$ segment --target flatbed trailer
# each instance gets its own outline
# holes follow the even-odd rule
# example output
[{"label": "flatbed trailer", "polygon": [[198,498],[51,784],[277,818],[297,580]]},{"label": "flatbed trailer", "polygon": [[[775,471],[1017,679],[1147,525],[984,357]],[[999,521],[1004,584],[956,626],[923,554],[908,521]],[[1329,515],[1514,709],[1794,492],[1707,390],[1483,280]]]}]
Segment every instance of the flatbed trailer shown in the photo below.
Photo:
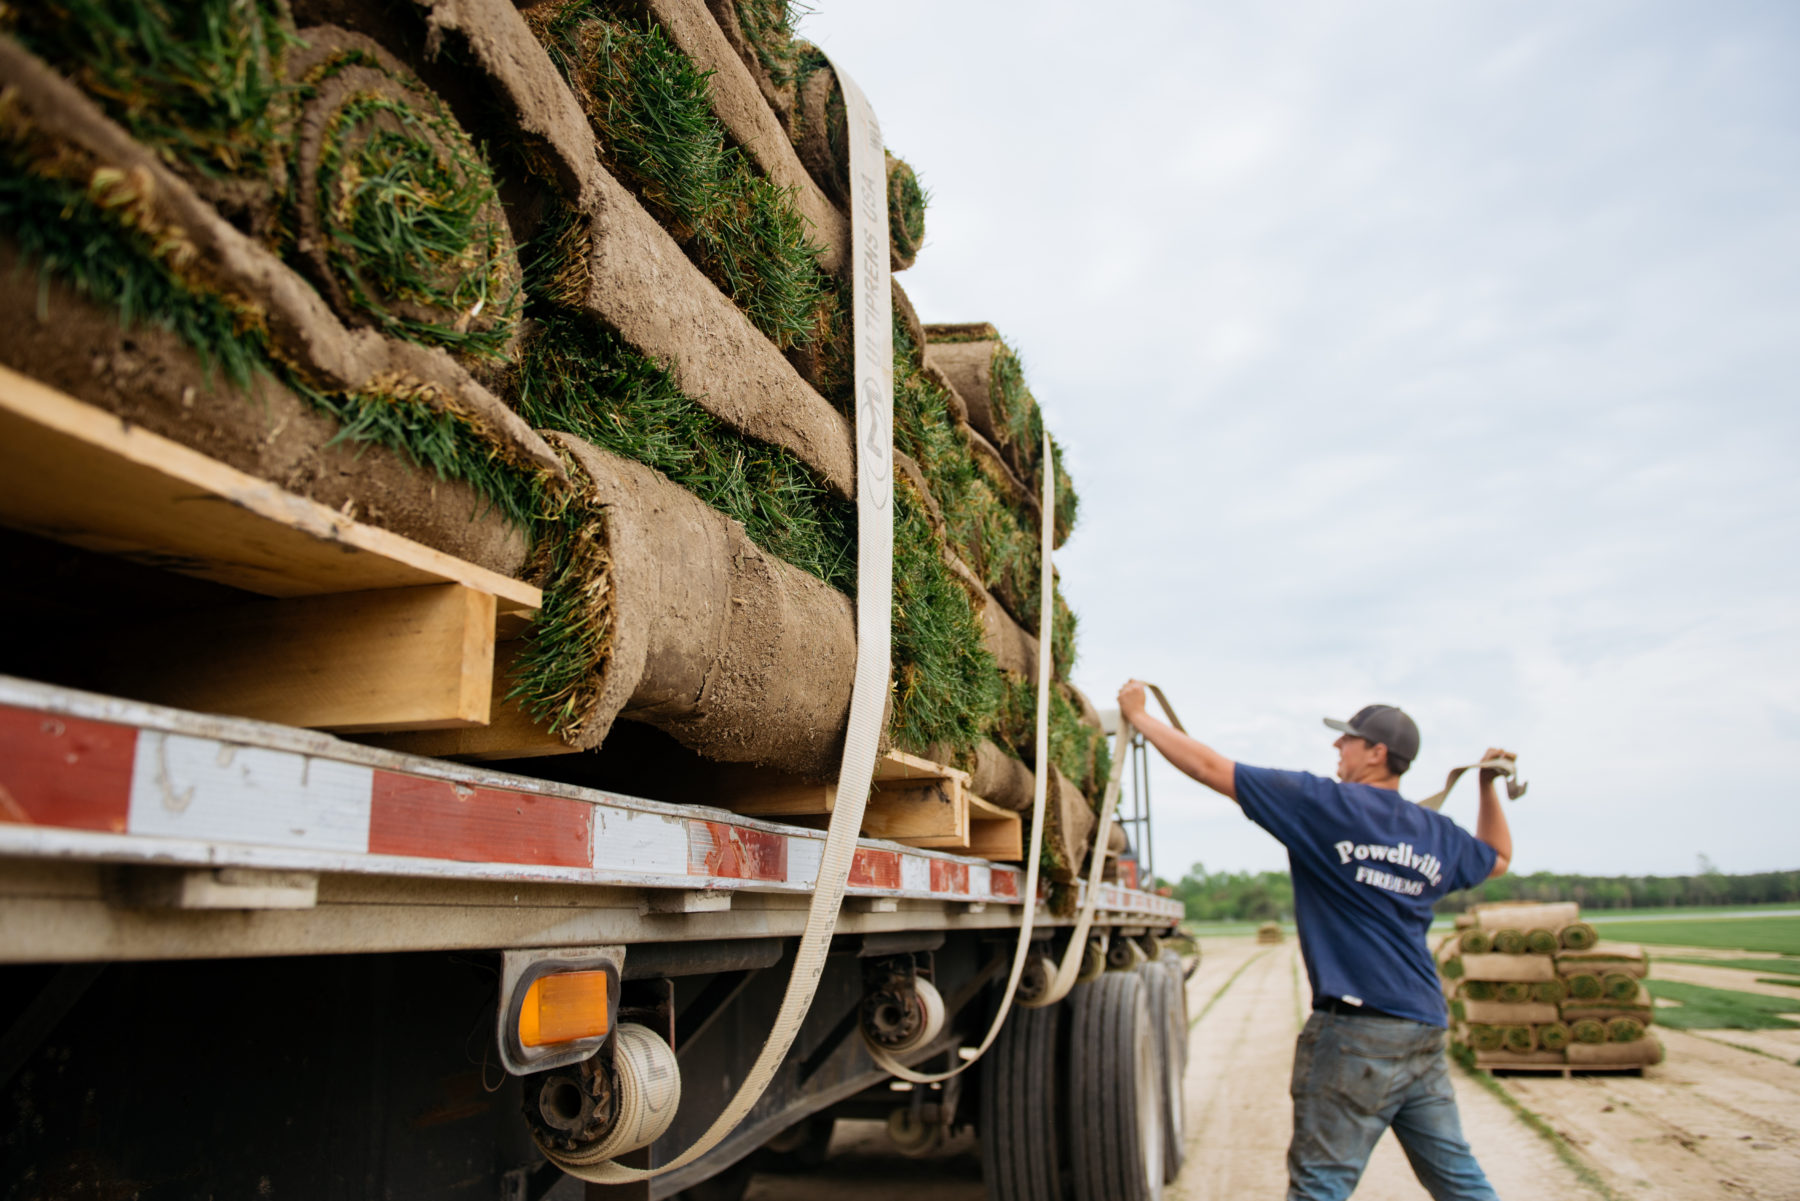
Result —
[{"label": "flatbed trailer", "polygon": [[[86,1195],[129,1180],[143,1197],[219,1195],[532,1197],[581,1195],[535,1147],[525,1112],[540,1074],[505,1070],[504,975],[538,961],[611,963],[617,975],[616,1019],[641,1021],[668,1039],[681,1070],[682,1106],[647,1158],[688,1145],[711,1121],[768,1034],[818,871],[824,832],[692,805],[674,805],[370,747],[295,727],[194,713],[0,676],[0,946],[11,1013],[1,1061],[16,1121],[6,1144],[10,1196]],[[941,1032],[905,1057],[914,1065],[948,1065],[985,1030],[1017,936],[1025,874],[1018,867],[863,838],[819,992],[787,1062],[748,1120],[703,1160],[640,1185],[586,1185],[590,1196],[729,1196],[771,1139],[790,1162],[818,1140],[819,1114],[891,1115],[898,1136],[921,1146],[981,1109],[962,1095],[1026,1067],[1004,1035],[988,1066],[941,1086],[890,1081],[858,1037],[867,1003],[897,974],[927,974],[946,1003]],[[1152,958],[1181,915],[1173,899],[1104,883],[1092,919],[1098,954],[1129,970]],[[1061,955],[1072,921],[1038,900],[1035,934],[1047,956]],[[1101,1054],[1065,1029],[1057,1044],[1076,1058]]]}]

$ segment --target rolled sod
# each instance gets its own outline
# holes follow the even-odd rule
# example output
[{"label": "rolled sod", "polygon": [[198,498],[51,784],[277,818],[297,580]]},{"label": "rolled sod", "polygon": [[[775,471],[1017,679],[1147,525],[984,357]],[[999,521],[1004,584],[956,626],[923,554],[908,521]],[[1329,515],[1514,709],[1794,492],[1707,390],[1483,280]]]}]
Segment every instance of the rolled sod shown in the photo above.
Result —
[{"label": "rolled sod", "polygon": [[1490,902],[1474,906],[1471,911],[1476,924],[1492,930],[1503,929],[1558,928],[1579,918],[1579,905],[1573,902]]},{"label": "rolled sod", "polygon": [[1550,1004],[1560,1004],[1566,1000],[1568,993],[1567,983],[1559,978],[1534,983],[1532,987],[1532,999],[1538,1002]]},{"label": "rolled sod", "polygon": [[1605,1024],[1595,1019],[1580,1019],[1570,1024],[1570,1034],[1575,1042],[1587,1044],[1598,1044],[1607,1041],[1607,1032]]},{"label": "rolled sod", "polygon": [[1635,1000],[1638,995],[1640,987],[1638,979],[1631,975],[1620,972],[1607,972],[1602,979],[1602,995],[1607,999],[1620,1002],[1629,1002]]},{"label": "rolled sod", "polygon": [[1496,931],[1493,936],[1493,948],[1495,952],[1506,954],[1523,954],[1527,948],[1526,938],[1523,932],[1509,928]]},{"label": "rolled sod", "polygon": [[1532,1027],[1527,1025],[1512,1025],[1504,1028],[1503,1037],[1504,1048],[1509,1052],[1524,1053],[1536,1049],[1536,1041]]},{"label": "rolled sod", "polygon": [[1565,1049],[1571,1041],[1572,1035],[1569,1026],[1560,1022],[1541,1025],[1536,1032],[1539,1045],[1544,1049],[1550,1051],[1559,1051]]},{"label": "rolled sod", "polygon": [[1466,980],[1460,986],[1460,991],[1462,996],[1470,1000],[1486,1002],[1495,1000],[1496,987],[1493,982],[1486,981]]},{"label": "rolled sod", "polygon": [[1568,994],[1571,999],[1585,1001],[1598,1000],[1605,994],[1601,978],[1596,974],[1584,972],[1567,977]]},{"label": "rolled sod", "polygon": [[1452,956],[1451,958],[1444,960],[1440,967],[1440,972],[1446,979],[1455,980],[1459,979],[1464,975],[1465,967],[1460,957]]},{"label": "rolled sod", "polygon": [[1555,953],[1559,946],[1557,936],[1551,931],[1542,928],[1529,930],[1525,936],[1526,948],[1529,953],[1535,954],[1550,955]]},{"label": "rolled sod", "polygon": [[1521,981],[1508,981],[1497,984],[1495,995],[1495,1000],[1507,1004],[1518,1004],[1532,1000],[1533,985],[1529,982]]},{"label": "rolled sod", "polygon": [[1636,1019],[1627,1017],[1616,1017],[1606,1022],[1606,1032],[1609,1040],[1616,1043],[1628,1043],[1635,1042],[1643,1038],[1645,1033],[1645,1025]]},{"label": "rolled sod", "polygon": [[1478,929],[1468,929],[1461,932],[1459,936],[1458,945],[1463,952],[1473,954],[1489,953],[1493,948],[1493,938],[1488,932]]},{"label": "rolled sod", "polygon": [[285,69],[300,101],[294,176],[295,254],[336,311],[350,322],[475,359],[507,359],[514,349],[522,309],[521,270],[497,189],[481,153],[439,99],[372,39],[336,27],[318,26],[299,31],[303,45],[289,53]]},{"label": "rolled sod", "polygon": [[1466,1003],[1459,999],[1449,1002],[1449,1013],[1452,1020],[1460,1022],[1467,1020],[1467,1014]]},{"label": "rolled sod", "polygon": [[1491,1052],[1500,1050],[1505,1042],[1505,1028],[1477,1023],[1467,1027],[1468,1044],[1477,1052]]},{"label": "rolled sod", "polygon": [[1563,948],[1576,951],[1586,950],[1594,946],[1598,940],[1598,935],[1593,926],[1584,922],[1573,922],[1562,927],[1558,934]]}]

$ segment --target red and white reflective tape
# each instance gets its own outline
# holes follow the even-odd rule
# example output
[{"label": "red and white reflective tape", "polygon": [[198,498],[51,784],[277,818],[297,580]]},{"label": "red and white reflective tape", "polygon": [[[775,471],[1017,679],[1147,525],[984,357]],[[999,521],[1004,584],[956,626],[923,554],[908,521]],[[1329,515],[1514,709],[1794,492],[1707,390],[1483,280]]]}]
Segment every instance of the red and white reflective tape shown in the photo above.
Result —
[{"label": "red and white reflective tape", "polygon": [[[0,677],[0,855],[511,881],[529,880],[668,888],[811,892],[817,880],[825,833],[692,806],[677,806],[378,750],[292,727],[195,714]],[[863,839],[855,852],[848,891],[854,895],[1019,904],[1025,875],[1016,867]],[[1122,889],[1103,908],[1160,915],[1170,900]]]}]

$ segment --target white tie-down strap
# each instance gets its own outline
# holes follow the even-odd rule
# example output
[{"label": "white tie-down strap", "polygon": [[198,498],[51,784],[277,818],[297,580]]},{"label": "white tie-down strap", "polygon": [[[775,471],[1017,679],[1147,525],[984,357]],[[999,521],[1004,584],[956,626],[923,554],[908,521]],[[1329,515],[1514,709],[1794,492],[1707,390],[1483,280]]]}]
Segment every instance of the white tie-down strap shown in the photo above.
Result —
[{"label": "white tie-down strap", "polygon": [[857,595],[857,662],[840,777],[814,893],[792,974],[772,1029],[751,1070],[725,1108],[697,1142],[667,1162],[648,1169],[627,1168],[614,1162],[587,1166],[558,1163],[571,1174],[598,1183],[626,1183],[691,1164],[717,1146],[755,1106],[787,1054],[814,998],[837,922],[874,773],[890,679],[893,528],[892,420],[893,350],[885,149],[879,126],[866,99],[849,75],[833,65],[844,96],[850,143],[853,260],[854,376],[858,536]]},{"label": "white tie-down strap", "polygon": [[[874,1062],[891,1074],[918,1084],[945,1081],[974,1065],[990,1048],[1009,1014],[1029,951],[1036,909],[1048,784],[1051,772],[1048,729],[1049,700],[1052,677],[1052,641],[1054,610],[1053,550],[1055,498],[1055,466],[1050,438],[1046,431],[1043,441],[1040,548],[1041,559],[1037,705],[1035,736],[1035,776],[1029,850],[1020,931],[1006,988],[996,1015],[973,1056],[940,1073],[922,1073],[909,1068],[865,1034],[865,1045]],[[1095,844],[1096,863],[1104,858],[1104,842]]]},{"label": "white tie-down strap", "polygon": [[[1101,890],[1106,848],[1120,791],[1124,763],[1129,754],[1134,729],[1121,713],[1111,768],[1102,800],[1100,815],[1082,906],[1056,975],[1047,991],[1032,1001],[1034,1008],[1056,1003],[1066,997],[1080,973],[1089,932]],[[1162,690],[1153,684],[1146,687],[1153,694],[1173,727],[1185,731]]]},{"label": "white tie-down strap", "polygon": [[1423,807],[1434,810],[1440,809],[1455,785],[1466,772],[1473,770],[1492,770],[1506,779],[1508,798],[1515,801],[1525,795],[1529,784],[1519,779],[1516,761],[1513,757],[1497,757],[1479,763],[1457,766],[1448,773],[1445,787],[1439,792],[1418,802]]}]

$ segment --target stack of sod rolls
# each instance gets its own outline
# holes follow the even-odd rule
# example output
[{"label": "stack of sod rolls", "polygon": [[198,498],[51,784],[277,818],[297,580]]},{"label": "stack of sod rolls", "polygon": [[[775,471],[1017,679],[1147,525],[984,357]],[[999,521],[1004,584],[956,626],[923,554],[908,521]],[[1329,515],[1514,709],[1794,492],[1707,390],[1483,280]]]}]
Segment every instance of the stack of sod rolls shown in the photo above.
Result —
[{"label": "stack of sod rolls", "polygon": [[[842,90],[825,56],[796,38],[785,0],[409,0],[388,4],[307,0],[57,0],[0,9],[0,317],[27,334],[3,340],[0,363],[285,488],[545,590],[545,607],[511,657],[509,703],[573,752],[599,749],[620,719],[653,725],[699,756],[825,780],[838,766],[853,674],[855,533],[847,145]],[[1097,712],[1069,683],[1076,622],[1059,594],[1039,596],[1038,487],[1046,471],[1057,478],[1056,543],[1068,537],[1078,505],[1014,351],[991,326],[925,326],[896,286],[894,653],[888,742],[972,773],[976,793],[1010,808],[1029,808],[1035,772],[1051,774],[1047,872],[1065,882],[1081,869],[1109,759]],[[902,270],[921,252],[927,196],[910,166],[889,155],[890,266]],[[1055,618],[1051,763],[1033,763],[1037,620],[1046,604]]]},{"label": "stack of sod rolls", "polygon": [[1509,902],[1476,906],[1457,920],[1457,929],[1439,944],[1436,957],[1452,1016],[1452,1053],[1471,1066],[1493,1067],[1568,1066],[1645,1067],[1662,1061],[1663,1045],[1646,1031],[1653,1021],[1651,1000],[1642,983],[1648,964],[1641,946],[1598,943],[1593,927],[1581,921],[1577,904]]}]

